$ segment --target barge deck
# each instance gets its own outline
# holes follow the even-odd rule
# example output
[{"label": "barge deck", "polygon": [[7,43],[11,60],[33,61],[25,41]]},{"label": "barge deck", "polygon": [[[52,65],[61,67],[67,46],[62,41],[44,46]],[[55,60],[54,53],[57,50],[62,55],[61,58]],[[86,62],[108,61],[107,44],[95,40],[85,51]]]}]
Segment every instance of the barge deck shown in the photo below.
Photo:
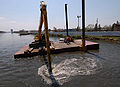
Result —
[{"label": "barge deck", "polygon": [[[73,41],[75,42],[70,42],[69,44],[62,42],[51,42],[50,51],[51,49],[51,54],[61,53],[64,52],[68,52],[81,51],[82,49],[82,40],[80,39],[76,40]],[[41,48],[37,49],[29,48],[29,45],[25,46],[17,52],[14,54],[14,58],[23,58],[37,56],[37,55],[41,55],[42,51]],[[94,42],[88,41],[86,41],[86,49],[89,50],[95,50],[99,49],[99,44]],[[45,54],[47,50],[46,49],[45,47]]]}]

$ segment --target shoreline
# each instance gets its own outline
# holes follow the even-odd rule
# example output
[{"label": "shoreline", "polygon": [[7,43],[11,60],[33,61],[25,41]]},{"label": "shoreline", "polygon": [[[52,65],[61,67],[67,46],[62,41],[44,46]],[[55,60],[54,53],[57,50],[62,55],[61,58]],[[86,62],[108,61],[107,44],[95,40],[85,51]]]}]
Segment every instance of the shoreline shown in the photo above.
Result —
[{"label": "shoreline", "polygon": [[118,43],[120,43],[120,36],[86,36],[86,39],[93,40],[99,40],[110,41]]},{"label": "shoreline", "polygon": [[[115,42],[120,43],[120,36],[89,36],[87,35],[85,36],[86,40],[100,40],[111,41]],[[61,34],[48,34],[52,37],[59,37],[64,38],[65,36]],[[82,35],[75,35],[70,37],[74,38],[72,39],[82,39],[81,36]]]}]

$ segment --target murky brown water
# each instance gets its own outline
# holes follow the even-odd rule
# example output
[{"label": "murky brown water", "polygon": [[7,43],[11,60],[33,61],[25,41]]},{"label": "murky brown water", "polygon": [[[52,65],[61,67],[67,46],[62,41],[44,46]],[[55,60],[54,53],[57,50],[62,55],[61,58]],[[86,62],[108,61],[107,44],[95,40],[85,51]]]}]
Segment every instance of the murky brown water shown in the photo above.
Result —
[{"label": "murky brown water", "polygon": [[[53,55],[51,55],[52,59],[53,71],[53,76],[58,83],[60,87],[120,87],[120,44],[115,43],[107,41],[108,42],[102,41],[97,41],[100,45],[100,49],[98,50],[91,50],[86,53],[80,52],[81,51],[73,52],[67,52],[59,54]],[[46,72],[46,68],[43,67],[46,67],[42,64],[41,60],[43,58],[39,56],[27,59],[23,59],[15,60],[13,57],[14,53],[24,46],[32,42],[33,40],[33,36],[31,35],[24,36],[20,36],[17,34],[12,34],[7,33],[3,34],[0,34],[0,87],[49,87],[51,83],[49,79],[45,79],[49,76]],[[51,38],[51,40],[53,40],[57,41],[59,39],[55,38]]]}]

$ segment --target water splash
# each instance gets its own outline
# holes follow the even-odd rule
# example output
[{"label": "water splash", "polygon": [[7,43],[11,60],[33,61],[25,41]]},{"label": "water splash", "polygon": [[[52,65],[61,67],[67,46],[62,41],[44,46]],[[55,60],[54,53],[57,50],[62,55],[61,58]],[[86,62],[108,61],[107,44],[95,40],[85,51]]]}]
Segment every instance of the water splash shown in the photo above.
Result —
[{"label": "water splash", "polygon": [[[64,60],[58,64],[54,64],[52,65],[53,71],[52,69],[53,75],[54,77],[59,84],[62,85],[66,82],[70,81],[72,77],[79,75],[89,75],[94,74],[99,71],[100,71],[102,67],[100,63],[97,59],[93,58],[87,58],[89,57],[83,58],[82,57],[78,59],[75,58],[69,59]],[[49,74],[47,69],[45,65],[44,65],[38,69],[38,75],[40,75],[44,80],[45,82],[46,80],[47,84],[52,84],[52,82],[50,78],[49,79]]]}]

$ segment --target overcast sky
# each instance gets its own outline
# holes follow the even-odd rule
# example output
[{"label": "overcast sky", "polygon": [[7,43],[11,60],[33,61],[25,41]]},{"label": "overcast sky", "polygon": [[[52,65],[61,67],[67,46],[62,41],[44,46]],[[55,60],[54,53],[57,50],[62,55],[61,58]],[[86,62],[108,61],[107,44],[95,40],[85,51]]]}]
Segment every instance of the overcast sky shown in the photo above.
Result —
[{"label": "overcast sky", "polygon": [[[0,31],[8,31],[12,28],[15,30],[19,30],[23,29],[30,30],[37,30],[39,25],[40,15],[40,10],[39,12],[40,4],[40,0],[0,0]],[[86,26],[89,24],[95,24],[96,22],[97,17],[101,26],[108,25],[112,24],[118,20],[119,22],[120,20],[120,0],[86,0]],[[69,28],[73,28],[77,27],[77,15],[81,15],[81,0],[44,0],[47,5],[48,17],[48,22],[49,28],[53,29],[53,27],[60,28],[65,28],[65,17],[64,8],[64,4],[68,4],[68,12]],[[81,23],[80,24],[81,26]]]}]

